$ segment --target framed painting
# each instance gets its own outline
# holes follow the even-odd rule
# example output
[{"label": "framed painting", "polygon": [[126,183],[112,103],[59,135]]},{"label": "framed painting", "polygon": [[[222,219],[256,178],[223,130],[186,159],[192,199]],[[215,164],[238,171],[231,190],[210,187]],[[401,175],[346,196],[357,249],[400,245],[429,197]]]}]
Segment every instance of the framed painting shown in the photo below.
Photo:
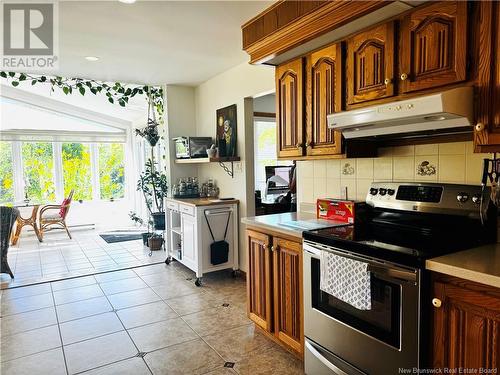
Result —
[{"label": "framed painting", "polygon": [[237,108],[236,104],[216,110],[216,138],[220,157],[227,157],[236,156],[237,134]]}]

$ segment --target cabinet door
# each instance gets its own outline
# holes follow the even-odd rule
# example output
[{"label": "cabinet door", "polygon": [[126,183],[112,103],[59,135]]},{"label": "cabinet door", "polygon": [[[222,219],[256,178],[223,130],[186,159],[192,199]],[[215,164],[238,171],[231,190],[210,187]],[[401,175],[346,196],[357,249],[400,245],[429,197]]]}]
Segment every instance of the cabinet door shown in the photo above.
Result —
[{"label": "cabinet door", "polygon": [[394,26],[394,22],[389,22],[356,35],[347,41],[347,57],[346,80],[348,84],[347,95],[348,93],[348,104],[354,104],[387,97],[393,96],[395,92],[394,87],[394,57],[395,53],[394,44],[395,35]]},{"label": "cabinet door", "polygon": [[443,1],[423,8],[411,13],[403,19],[401,30],[400,79],[402,92],[410,92],[454,83],[466,80],[467,58],[467,1],[451,2]]},{"label": "cabinet door", "polygon": [[437,368],[489,368],[497,368],[500,364],[500,344],[498,340],[500,336],[500,298],[479,291],[471,290],[446,283],[435,282],[433,286],[433,297],[439,301],[434,300],[433,305],[436,301],[441,303],[440,307],[434,307],[433,352],[433,366]]},{"label": "cabinet door", "polygon": [[280,340],[299,353],[303,353],[303,297],[302,274],[303,267],[302,260],[302,244],[297,242],[282,239],[274,237],[273,242],[274,284],[274,308],[275,334]]},{"label": "cabinet door", "polygon": [[485,1],[479,3],[479,9],[481,22],[477,25],[479,37],[479,41],[476,52],[479,57],[477,90],[477,99],[475,103],[476,115],[476,119],[477,123],[475,127],[474,140],[476,152],[498,152],[500,149],[500,105],[500,65],[500,2],[493,2]]},{"label": "cabinet door", "polygon": [[196,222],[194,217],[190,215],[186,214],[181,214],[181,240],[182,256],[182,260],[191,264],[191,263],[195,266],[197,265],[196,258]]},{"label": "cabinet door", "polygon": [[250,230],[246,230],[247,241],[248,261],[247,284],[247,310],[249,318],[262,328],[272,333],[272,292],[271,294],[272,273],[270,243],[270,236]]},{"label": "cabinet door", "polygon": [[342,153],[342,146],[341,148],[342,137],[340,132],[336,132],[327,128],[327,115],[332,113],[341,111],[342,107],[342,88],[343,84],[342,75],[342,51],[340,43],[328,47],[313,53],[308,57],[307,92],[307,134],[306,149],[307,155],[333,155]]},{"label": "cabinet door", "polygon": [[277,131],[278,147],[277,151],[278,157],[284,158],[302,156],[304,148],[303,141],[303,134],[304,132],[303,125],[304,88],[303,83],[304,79],[303,62],[302,58],[281,65],[276,68],[276,85]]}]

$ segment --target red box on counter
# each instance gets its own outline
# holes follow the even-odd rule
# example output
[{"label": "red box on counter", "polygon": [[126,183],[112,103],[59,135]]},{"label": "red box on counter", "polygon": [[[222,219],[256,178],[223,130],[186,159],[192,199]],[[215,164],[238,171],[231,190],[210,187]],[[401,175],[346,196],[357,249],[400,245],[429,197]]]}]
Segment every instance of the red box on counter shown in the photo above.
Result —
[{"label": "red box on counter", "polygon": [[322,219],[333,220],[347,223],[354,224],[357,215],[364,215],[366,204],[365,202],[348,200],[332,199],[317,199],[317,218]]}]

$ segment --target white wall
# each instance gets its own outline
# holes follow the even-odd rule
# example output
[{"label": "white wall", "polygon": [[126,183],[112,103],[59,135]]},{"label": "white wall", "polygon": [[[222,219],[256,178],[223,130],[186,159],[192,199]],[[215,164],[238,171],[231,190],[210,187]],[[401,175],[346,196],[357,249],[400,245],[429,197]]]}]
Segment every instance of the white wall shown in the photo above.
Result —
[{"label": "white wall", "polygon": [[168,142],[167,153],[165,162],[168,179],[170,186],[177,183],[178,178],[196,176],[198,172],[196,165],[175,164],[175,149],[172,138],[182,136],[196,136],[195,89],[194,87],[171,85],[166,85],[166,114],[165,116],[166,130],[165,142]]},{"label": "white wall", "polygon": [[276,113],[276,98],[274,93],[255,98],[253,104],[254,108],[254,112],[259,112]]},{"label": "white wall", "polygon": [[[243,63],[203,83],[195,88],[196,118],[196,136],[210,136],[215,138],[216,120],[216,110],[233,104],[237,104],[237,152],[242,161],[235,164],[234,178],[229,177],[218,164],[213,163],[198,166],[198,174],[201,183],[210,178],[214,178],[220,188],[221,197],[233,197],[240,200],[240,218],[254,214],[253,142],[253,102],[251,98],[274,92],[274,67],[264,66],[255,66]],[[240,236],[239,241],[240,269],[247,271],[247,264],[244,237],[244,226],[240,224]]]}]

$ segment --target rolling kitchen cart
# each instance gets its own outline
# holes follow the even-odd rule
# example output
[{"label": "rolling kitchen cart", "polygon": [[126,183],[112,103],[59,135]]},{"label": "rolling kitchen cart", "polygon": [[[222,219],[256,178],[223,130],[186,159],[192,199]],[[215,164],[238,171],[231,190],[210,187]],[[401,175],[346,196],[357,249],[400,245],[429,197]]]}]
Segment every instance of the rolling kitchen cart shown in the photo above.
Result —
[{"label": "rolling kitchen cart", "polygon": [[[234,276],[239,268],[238,249],[238,200],[180,199],[166,198],[166,238],[167,258],[165,263],[169,264],[173,258],[178,261],[196,273],[195,285],[200,286],[203,274],[231,268]],[[225,235],[225,240],[229,245],[229,251],[227,261],[220,264],[211,264],[211,244],[215,241],[223,240]],[[209,230],[213,232],[213,238]]]}]

